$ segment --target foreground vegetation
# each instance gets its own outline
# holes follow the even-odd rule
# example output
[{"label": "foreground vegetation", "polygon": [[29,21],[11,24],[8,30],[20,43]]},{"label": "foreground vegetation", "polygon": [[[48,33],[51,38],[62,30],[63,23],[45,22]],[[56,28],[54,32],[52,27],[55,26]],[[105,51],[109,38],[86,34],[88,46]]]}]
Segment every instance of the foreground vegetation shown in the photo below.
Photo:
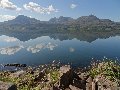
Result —
[{"label": "foreground vegetation", "polygon": [[[61,77],[62,77],[60,69],[60,65],[57,63],[58,64],[53,63],[55,64],[45,65],[41,65],[37,67],[28,67],[23,70],[19,71],[0,71],[0,81],[9,82],[11,82],[15,84],[16,85],[17,85],[18,90],[43,90],[43,87],[46,90],[50,89],[52,87],[57,85],[58,86],[60,82]],[[85,76],[89,76],[90,77],[94,80],[98,79],[97,81],[99,81],[99,79],[98,76],[103,78],[103,77],[107,80],[111,81],[113,84],[113,82],[116,83],[117,86],[119,86],[120,80],[120,65],[116,62],[111,60],[108,60],[100,62],[95,62],[91,64],[91,66],[84,70],[81,70],[83,71],[77,69],[73,71],[80,74],[81,73],[85,73]],[[67,82],[65,79],[64,82]],[[68,76],[67,78],[69,78]]]}]

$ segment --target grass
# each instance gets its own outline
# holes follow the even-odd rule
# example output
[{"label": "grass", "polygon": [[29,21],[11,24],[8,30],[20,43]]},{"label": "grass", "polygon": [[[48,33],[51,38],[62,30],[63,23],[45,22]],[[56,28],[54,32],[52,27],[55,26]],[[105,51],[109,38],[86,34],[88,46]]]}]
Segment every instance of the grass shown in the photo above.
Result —
[{"label": "grass", "polygon": [[91,69],[88,71],[91,77],[95,78],[96,76],[100,75],[104,76],[111,81],[117,82],[117,84],[119,79],[120,81],[120,65],[115,61],[111,60],[108,60],[104,61],[95,63],[97,62],[95,62],[91,64]]},{"label": "grass", "polygon": [[[34,70],[34,75],[32,72],[31,74],[32,68],[30,67],[29,66],[27,71],[26,69],[26,73],[21,76],[17,77],[12,76],[11,77],[12,73],[8,71],[1,71],[0,74],[0,81],[9,82],[11,82],[17,85],[18,90],[40,90],[45,87],[51,87],[51,85],[55,84],[57,81],[58,83],[59,77],[60,79],[59,74],[59,69],[55,68],[56,67],[52,68],[52,66],[50,66],[47,68],[46,68],[42,66],[42,68],[45,68],[44,73],[43,77],[42,75],[41,78],[42,76],[41,80],[35,80],[35,78],[39,76],[40,71],[41,67],[39,67]],[[50,78],[50,81],[46,83],[45,80],[49,79],[48,78],[48,74],[50,75],[49,80]]]}]

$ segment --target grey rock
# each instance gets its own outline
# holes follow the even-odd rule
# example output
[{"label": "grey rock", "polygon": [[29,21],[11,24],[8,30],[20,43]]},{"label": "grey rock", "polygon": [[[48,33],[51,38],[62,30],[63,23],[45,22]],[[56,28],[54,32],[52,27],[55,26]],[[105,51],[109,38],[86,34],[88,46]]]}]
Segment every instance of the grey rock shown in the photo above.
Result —
[{"label": "grey rock", "polygon": [[81,89],[80,89],[74,86],[70,85],[69,84],[70,90],[83,90]]},{"label": "grey rock", "polygon": [[93,79],[90,77],[85,81],[87,82],[86,85],[86,90],[92,90],[92,83]]},{"label": "grey rock", "polygon": [[70,66],[71,65],[66,65],[61,67],[60,68],[60,76],[61,76],[65,73],[69,71],[71,69]]},{"label": "grey rock", "polygon": [[0,81],[0,90],[17,90],[17,86],[15,84],[11,83],[4,82]]},{"label": "grey rock", "polygon": [[81,80],[77,74],[71,69],[65,73],[63,73],[63,74],[60,78],[60,88],[63,89],[70,87],[69,86],[69,85],[73,85],[74,82],[72,82],[76,79],[77,80]]},{"label": "grey rock", "polygon": [[10,76],[13,77],[19,77],[27,72],[23,71],[22,69],[21,71],[17,71],[17,72],[11,74]]}]

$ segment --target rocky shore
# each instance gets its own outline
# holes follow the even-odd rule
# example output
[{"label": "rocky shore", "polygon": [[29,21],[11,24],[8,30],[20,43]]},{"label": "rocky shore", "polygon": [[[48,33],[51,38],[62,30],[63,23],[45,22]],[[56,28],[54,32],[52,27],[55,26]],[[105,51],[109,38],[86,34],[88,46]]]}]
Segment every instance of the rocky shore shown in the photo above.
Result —
[{"label": "rocky shore", "polygon": [[103,61],[101,62],[95,62],[90,65],[92,66],[82,69],[80,68],[74,69],[69,65],[62,65],[62,66],[57,63],[53,62],[52,64],[42,65],[35,67],[23,67],[25,68],[20,70],[14,71],[0,71],[0,90],[120,90],[120,66],[118,63],[111,61]]}]

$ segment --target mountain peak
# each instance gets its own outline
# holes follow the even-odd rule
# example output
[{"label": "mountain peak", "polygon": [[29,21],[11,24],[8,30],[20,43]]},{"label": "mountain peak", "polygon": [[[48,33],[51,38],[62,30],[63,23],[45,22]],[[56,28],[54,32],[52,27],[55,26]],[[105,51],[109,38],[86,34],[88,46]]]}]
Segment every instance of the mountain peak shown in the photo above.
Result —
[{"label": "mountain peak", "polygon": [[88,21],[95,20],[99,20],[99,18],[97,18],[97,17],[93,15],[88,15],[90,16],[82,16],[78,18],[78,20],[82,20],[85,21],[83,20]]},{"label": "mountain peak", "polygon": [[18,15],[15,19],[23,19],[30,18],[30,17],[22,15]]},{"label": "mountain peak", "polygon": [[27,16],[22,15],[18,15],[15,19],[4,22],[7,24],[36,24],[40,22],[40,21],[34,18],[31,18]]},{"label": "mountain peak", "polygon": [[58,18],[55,17],[50,19],[49,22],[54,23],[64,23],[73,21],[74,19],[70,17],[65,17],[61,16]]}]

